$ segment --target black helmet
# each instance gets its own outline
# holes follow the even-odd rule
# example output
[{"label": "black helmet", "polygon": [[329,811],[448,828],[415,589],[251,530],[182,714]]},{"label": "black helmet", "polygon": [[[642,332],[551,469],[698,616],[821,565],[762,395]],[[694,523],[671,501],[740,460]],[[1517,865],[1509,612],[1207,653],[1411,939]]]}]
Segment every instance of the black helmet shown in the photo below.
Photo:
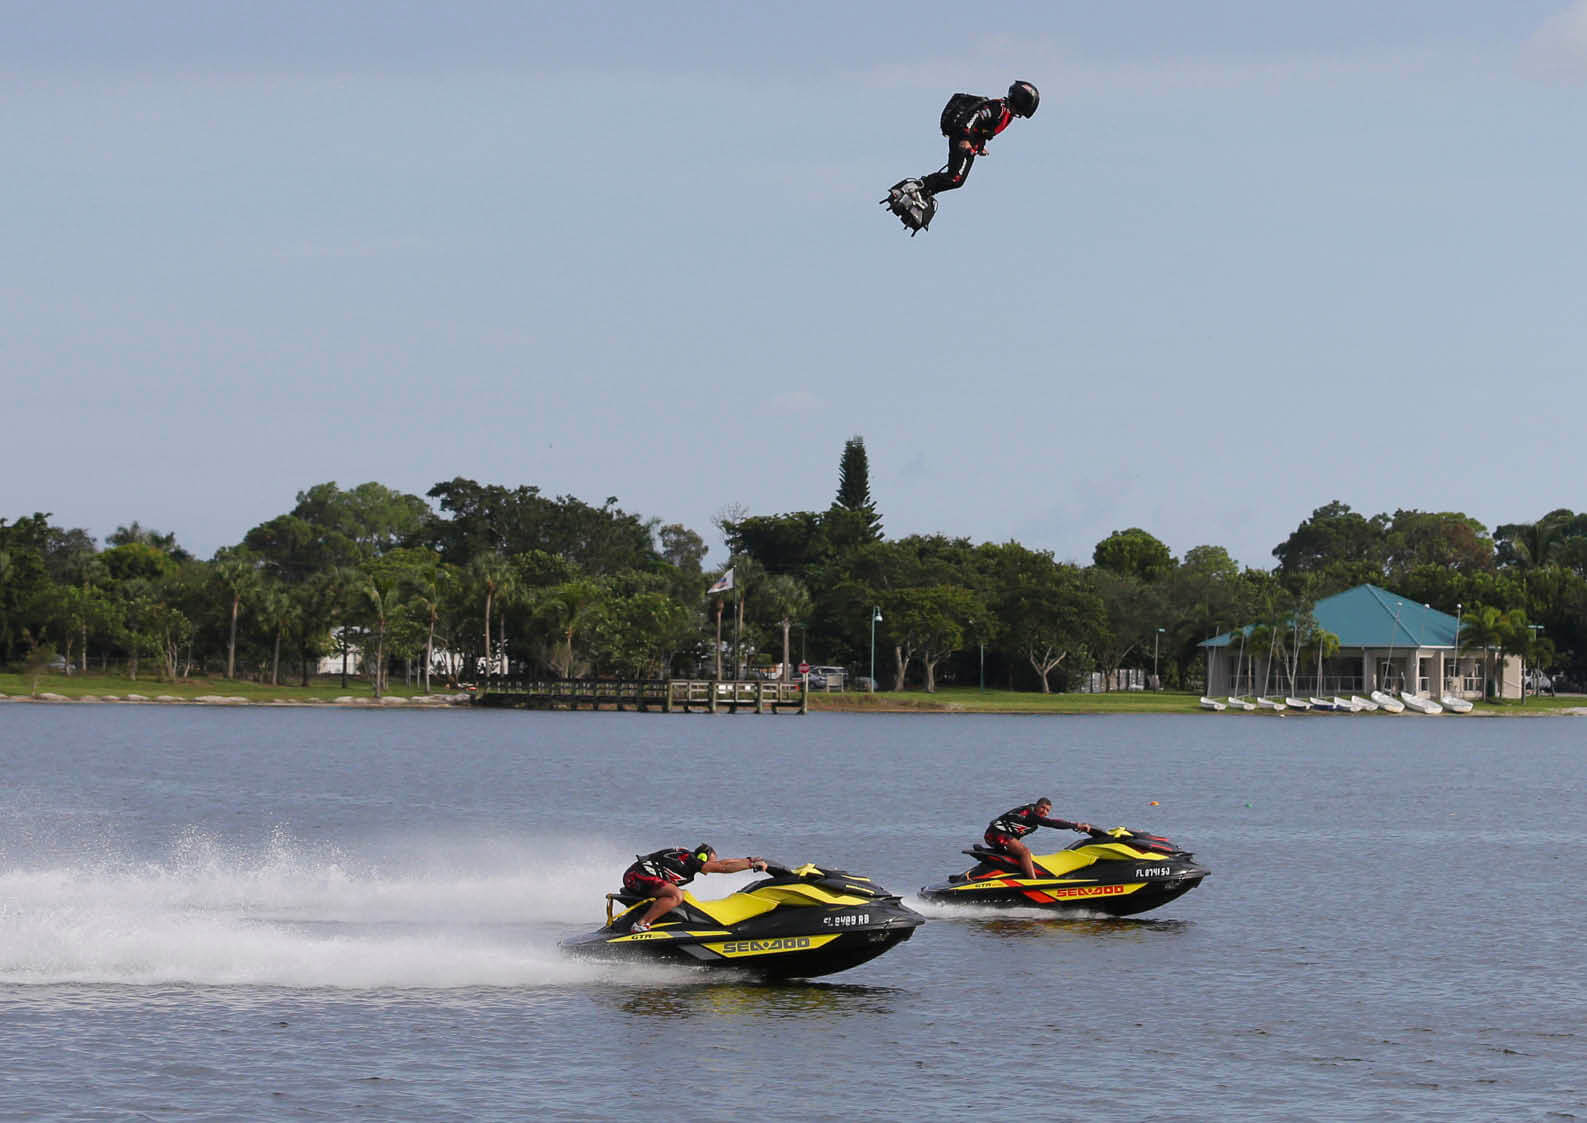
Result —
[{"label": "black helmet", "polygon": [[1008,91],[1007,100],[1010,109],[1014,114],[1027,118],[1033,117],[1039,104],[1040,97],[1039,92],[1033,84],[1022,80],[1013,82]]},{"label": "black helmet", "polygon": [[701,843],[693,848],[693,854],[699,862],[703,863],[709,860],[716,853],[713,847],[706,843]]}]

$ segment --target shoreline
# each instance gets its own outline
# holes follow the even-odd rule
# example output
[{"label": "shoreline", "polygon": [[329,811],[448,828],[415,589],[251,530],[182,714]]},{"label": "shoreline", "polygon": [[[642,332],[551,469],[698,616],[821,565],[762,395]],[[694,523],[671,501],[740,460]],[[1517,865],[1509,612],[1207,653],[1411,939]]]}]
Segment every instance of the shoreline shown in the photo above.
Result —
[{"label": "shoreline", "polygon": [[[811,713],[974,716],[1104,716],[1114,714],[1174,714],[1203,716],[1207,718],[1230,717],[1336,719],[1342,715],[1291,711],[1258,711],[1248,714],[1210,714],[1197,706],[1148,698],[1134,705],[1098,704],[1094,695],[1049,696],[1047,701],[1035,704],[966,703],[947,699],[908,698],[894,701],[868,696],[866,701],[813,694],[810,703]],[[378,699],[370,696],[340,695],[331,698],[249,697],[238,695],[208,694],[195,696],[145,695],[140,693],[67,695],[43,691],[36,695],[0,694],[0,704],[178,706],[221,708],[320,708],[436,711],[473,708],[477,696],[464,692],[410,696],[388,695]],[[1587,699],[1580,705],[1506,709],[1485,708],[1466,714],[1354,714],[1350,717],[1465,717],[1488,718],[1587,717]]]}]

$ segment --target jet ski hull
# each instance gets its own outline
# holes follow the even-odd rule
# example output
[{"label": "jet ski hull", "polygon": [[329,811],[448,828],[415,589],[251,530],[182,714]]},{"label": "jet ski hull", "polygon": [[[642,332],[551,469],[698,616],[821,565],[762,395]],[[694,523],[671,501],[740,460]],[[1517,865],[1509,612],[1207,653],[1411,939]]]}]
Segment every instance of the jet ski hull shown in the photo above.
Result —
[{"label": "jet ski hull", "polygon": [[883,889],[856,875],[804,866],[805,873],[783,872],[720,901],[698,901],[686,893],[684,905],[663,916],[649,931],[634,933],[632,927],[650,901],[622,893],[608,898],[624,909],[599,930],[563,941],[561,947],[570,954],[616,961],[653,961],[753,973],[767,979],[813,978],[843,971],[871,960],[910,938],[925,918]]},{"label": "jet ski hull", "polygon": [[1123,838],[1080,841],[1059,854],[1034,856],[1038,877],[1028,879],[1005,857],[979,847],[965,852],[982,860],[974,867],[941,883],[920,889],[921,898],[936,903],[1003,908],[1033,908],[1060,914],[1131,916],[1163,906],[1195,888],[1211,871],[1193,862],[1193,856],[1160,839],[1134,844]]}]

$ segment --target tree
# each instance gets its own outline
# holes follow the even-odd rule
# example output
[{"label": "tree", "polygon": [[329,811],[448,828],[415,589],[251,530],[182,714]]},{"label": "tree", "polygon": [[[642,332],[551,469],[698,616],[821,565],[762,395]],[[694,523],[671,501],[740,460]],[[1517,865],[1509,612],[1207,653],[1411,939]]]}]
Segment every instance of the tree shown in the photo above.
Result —
[{"label": "tree", "polygon": [[237,626],[240,607],[245,598],[255,593],[259,587],[259,578],[256,560],[244,551],[233,548],[218,551],[211,570],[229,603],[229,622],[226,679],[235,679],[235,657]]},{"label": "tree", "polygon": [[497,597],[517,588],[513,570],[504,557],[495,553],[477,555],[468,567],[469,578],[483,600],[483,646],[485,674],[494,674],[495,654],[491,637],[491,615]]},{"label": "tree", "polygon": [[1384,542],[1386,572],[1389,579],[1397,582],[1405,575],[1421,566],[1433,566],[1460,573],[1492,570],[1495,564],[1494,543],[1487,535],[1483,524],[1463,514],[1450,512],[1433,513],[1400,509],[1395,512],[1385,531]]},{"label": "tree", "polygon": [[609,497],[597,508],[570,496],[546,499],[536,487],[503,488],[459,477],[433,486],[428,493],[451,518],[429,517],[423,536],[452,564],[466,565],[479,554],[494,552],[508,556],[537,549],[567,559],[588,575],[609,575],[628,569],[644,569],[658,559],[650,525],[616,506],[616,497]]},{"label": "tree", "polygon": [[411,572],[409,583],[414,605],[420,610],[425,627],[424,659],[422,672],[423,688],[427,694],[431,688],[431,674],[434,662],[435,637],[437,626],[449,596],[458,584],[457,568],[433,558],[429,564],[415,567]]},{"label": "tree", "polygon": [[1093,560],[1097,566],[1146,582],[1154,582],[1170,574],[1175,566],[1175,561],[1167,546],[1141,528],[1130,528],[1123,531],[1116,531],[1094,548]]},{"label": "tree", "polygon": [[812,601],[809,591],[799,580],[784,574],[768,575],[758,586],[764,593],[781,628],[782,647],[781,676],[785,681],[791,676],[790,631],[793,624],[806,618],[810,612]]},{"label": "tree", "polygon": [[408,543],[418,535],[430,517],[429,508],[422,498],[393,490],[375,482],[368,482],[343,491],[333,481],[317,485],[297,494],[297,503],[291,515],[317,528],[333,533],[355,544],[360,560],[385,553]]},{"label": "tree", "polygon": [[1577,518],[1571,510],[1560,507],[1532,523],[1503,524],[1495,529],[1498,562],[1501,566],[1529,570],[1544,566],[1562,549]]},{"label": "tree", "polygon": [[552,655],[552,666],[561,678],[573,677],[575,663],[575,640],[587,626],[595,623],[606,596],[605,590],[595,581],[580,577],[542,591],[535,599],[536,615],[557,633],[559,641]]},{"label": "tree", "polygon": [[704,541],[699,534],[679,524],[667,524],[657,531],[661,558],[686,575],[698,576],[702,570],[702,563],[708,551]]},{"label": "tree", "polygon": [[1075,653],[1090,650],[1104,626],[1103,606],[1076,566],[1056,562],[1049,551],[1034,551],[1011,541],[1002,545],[985,547],[993,596],[992,611],[1005,642],[1032,668],[1043,694],[1052,693],[1051,674]]},{"label": "tree", "polygon": [[174,534],[160,532],[144,528],[135,520],[129,525],[118,526],[116,530],[106,538],[106,547],[118,547],[130,545],[143,545],[156,550],[177,562],[191,560],[192,556],[176,543]]},{"label": "tree", "polygon": [[56,655],[54,648],[46,643],[31,643],[24,657],[24,676],[29,682],[29,690],[32,697],[37,698],[39,693],[39,682]]},{"label": "tree", "polygon": [[1505,644],[1508,633],[1504,612],[1497,607],[1475,604],[1465,611],[1457,639],[1457,652],[1480,649],[1483,654],[1485,693],[1490,700],[1497,696],[1493,673],[1492,650]]},{"label": "tree", "polygon": [[881,538],[881,520],[875,509],[870,490],[868,460],[863,438],[857,435],[845,442],[839,465],[839,483],[833,507],[860,515],[859,536],[862,541],[875,541]]},{"label": "tree", "polygon": [[273,687],[279,683],[280,656],[283,638],[297,617],[297,606],[286,587],[278,583],[262,584],[255,594],[256,614],[259,620],[268,630],[272,640],[270,683]]},{"label": "tree", "polygon": [[723,538],[732,556],[754,558],[767,572],[802,576],[821,566],[831,554],[824,515],[813,512],[794,512],[788,514],[722,519],[720,523]]},{"label": "tree", "polygon": [[611,596],[587,616],[589,630],[594,632],[592,644],[596,657],[617,672],[637,678],[665,678],[674,653],[695,634],[693,618],[685,607],[664,594],[654,591],[638,591],[630,594]]},{"label": "tree", "polygon": [[1105,685],[1121,669],[1130,653],[1150,646],[1148,641],[1167,614],[1163,585],[1101,567],[1088,571],[1087,577],[1091,589],[1101,602],[1106,624],[1096,632],[1096,646],[1093,651],[1103,672]]},{"label": "tree", "polygon": [[962,647],[967,635],[977,619],[986,620],[990,614],[986,605],[974,592],[960,586],[946,585],[919,591],[916,610],[922,613],[920,639],[926,691],[934,694],[936,687],[936,668],[940,661]]},{"label": "tree", "polygon": [[1286,540],[1271,552],[1279,561],[1280,572],[1287,574],[1321,571],[1340,563],[1365,563],[1380,580],[1386,545],[1386,519],[1380,515],[1369,519],[1352,511],[1349,506],[1336,500],[1315,510]]},{"label": "tree", "polygon": [[373,616],[376,641],[376,651],[373,664],[369,667],[374,697],[378,699],[383,696],[386,674],[386,638],[391,621],[401,609],[397,581],[388,575],[372,575],[367,575],[361,591]]}]

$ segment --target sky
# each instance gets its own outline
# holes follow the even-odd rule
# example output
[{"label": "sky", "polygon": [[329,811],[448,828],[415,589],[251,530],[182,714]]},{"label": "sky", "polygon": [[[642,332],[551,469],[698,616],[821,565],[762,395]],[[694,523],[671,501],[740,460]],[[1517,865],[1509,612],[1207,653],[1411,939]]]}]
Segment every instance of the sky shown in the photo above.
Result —
[{"label": "sky", "polygon": [[[1587,336],[1587,0],[1382,0],[860,5],[849,3],[439,3],[0,0],[0,407],[6,450],[0,518],[43,512],[101,538],[134,519],[208,558],[321,482],[377,482],[415,495],[456,476],[603,503],[698,531],[722,563],[721,517],[826,508],[845,440],[863,436],[883,531],[1021,542],[1082,563],[1113,530],[1144,527],[1177,554],[1210,544],[1257,568],[1313,509],[1336,499],[1361,512],[1461,511],[1492,527],[1587,503],[1583,495]],[[943,163],[937,115],[953,91],[999,94],[1016,78],[1042,89],[1040,112],[1009,127],[916,239],[876,204],[890,184]]]}]

